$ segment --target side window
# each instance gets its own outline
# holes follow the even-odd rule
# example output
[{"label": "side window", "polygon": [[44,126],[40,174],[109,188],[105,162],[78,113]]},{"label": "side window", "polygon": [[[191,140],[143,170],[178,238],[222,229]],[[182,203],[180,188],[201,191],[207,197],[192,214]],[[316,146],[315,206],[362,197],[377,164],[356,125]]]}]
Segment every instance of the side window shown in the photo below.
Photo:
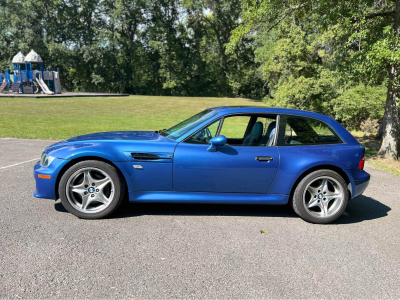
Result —
[{"label": "side window", "polygon": [[219,135],[224,135],[227,139],[227,144],[231,146],[272,146],[273,142],[274,142],[276,122],[276,116],[256,116],[234,116],[225,118]]},{"label": "side window", "polygon": [[230,139],[241,140],[243,139],[245,134],[248,127],[249,122],[251,118],[250,116],[231,116],[233,117],[228,117],[224,119],[224,122],[221,130],[220,135],[224,135],[228,140]]},{"label": "side window", "polygon": [[[256,116],[248,115],[246,116],[240,115],[230,116],[225,118],[221,127],[222,119],[218,120],[197,132],[185,141],[186,143],[199,144],[210,144],[210,140],[217,135],[224,135],[227,139],[227,146],[272,146],[275,138],[276,126],[276,116]],[[218,130],[221,126],[220,133]]]},{"label": "side window", "polygon": [[214,137],[215,137],[221,121],[221,119],[219,119],[207,127],[199,131],[191,137],[184,142],[198,144],[209,144],[209,141]]},{"label": "side window", "polygon": [[329,126],[322,122],[315,119],[301,117],[287,116],[286,121],[285,134],[283,144],[281,140],[280,145],[308,145],[331,144],[342,143],[341,139],[337,135]]}]

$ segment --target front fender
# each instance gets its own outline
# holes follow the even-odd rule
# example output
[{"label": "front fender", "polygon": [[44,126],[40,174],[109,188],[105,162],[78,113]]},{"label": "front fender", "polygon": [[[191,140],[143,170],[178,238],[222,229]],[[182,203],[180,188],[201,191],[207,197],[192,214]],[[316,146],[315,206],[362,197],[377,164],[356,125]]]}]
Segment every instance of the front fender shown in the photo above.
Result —
[{"label": "front fender", "polygon": [[127,159],[123,153],[123,149],[119,149],[122,147],[114,143],[100,142],[84,142],[82,143],[70,143],[63,145],[57,145],[54,147],[50,146],[46,151],[47,154],[51,156],[63,159],[71,160],[76,159],[82,157],[88,157],[92,156],[96,157],[100,157],[113,162],[123,161],[127,161]]}]

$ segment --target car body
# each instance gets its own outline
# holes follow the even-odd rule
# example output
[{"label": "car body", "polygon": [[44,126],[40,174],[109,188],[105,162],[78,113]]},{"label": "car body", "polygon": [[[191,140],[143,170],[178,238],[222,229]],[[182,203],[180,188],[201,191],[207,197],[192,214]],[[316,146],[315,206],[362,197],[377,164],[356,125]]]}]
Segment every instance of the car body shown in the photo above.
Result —
[{"label": "car body", "polygon": [[[58,199],[60,195],[60,184],[63,174],[76,163],[87,161],[101,161],[113,167],[121,179],[120,185],[124,185],[130,202],[187,202],[210,203],[265,204],[283,205],[289,203],[300,181],[313,172],[320,170],[329,170],[339,175],[346,184],[344,197],[353,198],[362,194],[369,184],[370,175],[363,170],[364,154],[365,150],[349,132],[331,117],[308,111],[273,108],[247,107],[216,107],[204,111],[170,129],[157,132],[147,131],[134,131],[106,132],[83,135],[59,142],[46,148],[42,154],[42,160],[34,166],[34,176],[37,184],[33,195],[39,198]],[[334,179],[331,184],[331,192],[336,191]],[[308,220],[317,224],[317,220]]]}]

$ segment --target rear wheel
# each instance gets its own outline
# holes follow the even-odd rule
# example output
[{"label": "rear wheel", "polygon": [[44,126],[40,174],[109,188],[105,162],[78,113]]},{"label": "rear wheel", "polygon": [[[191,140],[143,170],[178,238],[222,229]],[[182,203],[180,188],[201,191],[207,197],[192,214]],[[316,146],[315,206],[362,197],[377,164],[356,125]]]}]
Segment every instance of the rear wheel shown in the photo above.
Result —
[{"label": "rear wheel", "polygon": [[114,167],[106,163],[99,161],[91,160],[77,163],[68,169],[63,175],[60,181],[59,188],[59,193],[62,203],[66,210],[80,218],[89,219],[95,219],[104,217],[116,210],[123,200],[125,188],[123,182]]},{"label": "rear wheel", "polygon": [[294,193],[292,202],[295,212],[303,219],[309,222],[314,223],[323,224],[332,222],[341,216],[347,207],[348,197],[347,185],[344,179],[337,173],[331,170],[319,170],[309,174],[304,178],[300,182],[297,186]]}]

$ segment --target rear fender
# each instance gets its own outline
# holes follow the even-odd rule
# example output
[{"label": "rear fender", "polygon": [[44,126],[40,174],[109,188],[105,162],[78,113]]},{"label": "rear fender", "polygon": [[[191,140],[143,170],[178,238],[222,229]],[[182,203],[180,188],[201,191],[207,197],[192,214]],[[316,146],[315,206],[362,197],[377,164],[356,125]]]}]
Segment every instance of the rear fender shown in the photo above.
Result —
[{"label": "rear fender", "polygon": [[359,161],[363,155],[365,149],[360,145],[354,145],[339,144],[335,145],[298,146],[277,147],[281,158],[279,168],[274,181],[267,193],[274,194],[285,194],[289,195],[301,177],[308,172],[319,169],[326,168],[339,172],[343,172],[342,176],[347,175],[347,182],[350,184],[349,189],[352,194],[355,189],[355,184],[351,170],[357,169]]}]

